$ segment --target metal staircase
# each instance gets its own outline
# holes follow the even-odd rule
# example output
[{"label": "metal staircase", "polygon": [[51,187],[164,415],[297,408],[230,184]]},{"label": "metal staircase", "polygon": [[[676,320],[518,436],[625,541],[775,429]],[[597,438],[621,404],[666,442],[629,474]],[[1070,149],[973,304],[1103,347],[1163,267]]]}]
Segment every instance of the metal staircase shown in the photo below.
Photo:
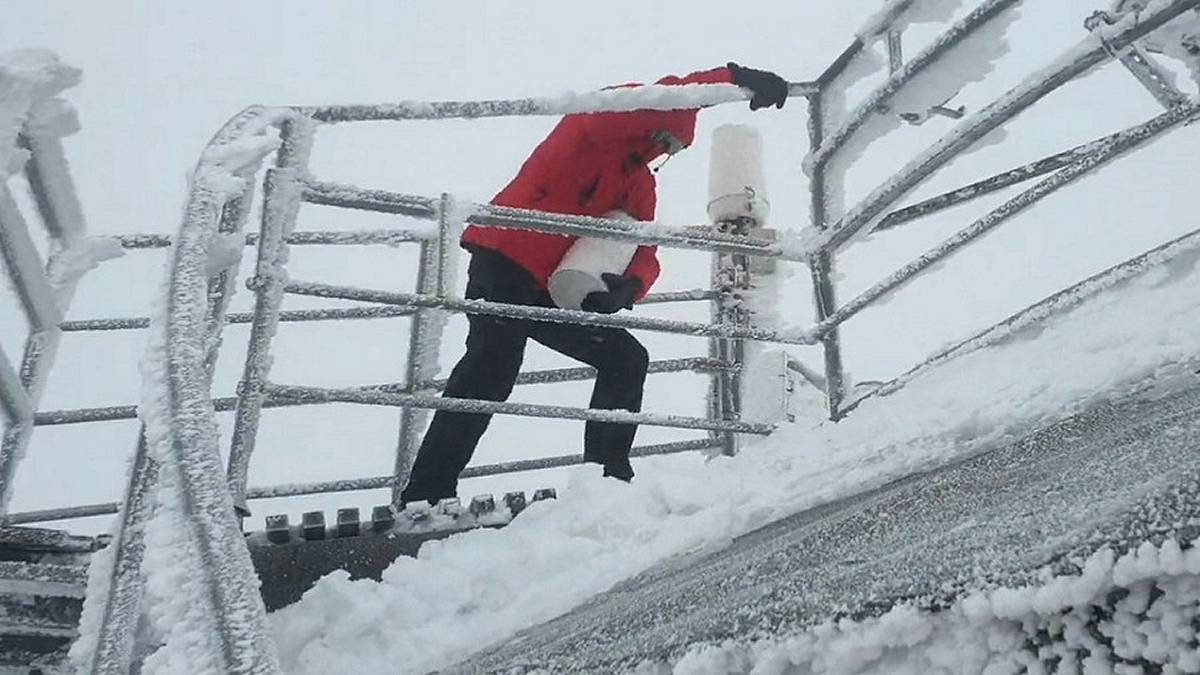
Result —
[{"label": "metal staircase", "polygon": [[[264,612],[291,602],[320,575],[341,566],[358,576],[377,576],[396,555],[412,554],[422,541],[470,528],[501,526],[525,506],[524,494],[444,502],[433,509],[395,510],[429,410],[459,410],[538,418],[615,421],[708,432],[708,437],[634,448],[634,457],[698,450],[736,453],[742,436],[767,435],[786,420],[784,400],[792,375],[824,389],[830,419],[841,419],[868,397],[890,395],[922,371],[997,341],[1143,271],[1200,248],[1200,230],[1092,277],[932,356],[891,381],[851,393],[845,383],[838,328],[849,319],[1060,188],[1200,116],[1200,103],[1171,86],[1144,40],[1169,22],[1189,20],[1200,12],[1200,0],[1170,0],[1146,6],[1122,2],[1088,20],[1089,34],[1070,54],[975,112],[951,107],[944,101],[918,113],[890,108],[897,96],[1007,16],[1021,0],[985,0],[910,60],[904,59],[899,21],[914,1],[897,0],[815,81],[792,84],[790,96],[807,99],[812,237],[764,236],[742,223],[677,227],[545,213],[324,182],[308,173],[310,151],[321,125],[695,107],[696,94],[628,89],[553,99],[247,109],[229,121],[208,144],[195,171],[182,225],[175,237],[136,234],[100,241],[87,240],[57,135],[34,101],[17,143],[31,152],[24,171],[55,254],[44,265],[7,184],[0,184],[0,251],[32,329],[19,368],[0,350],[0,401],[6,424],[0,460],[0,507],[8,503],[18,462],[37,426],[140,419],[124,501],[3,515],[9,526],[117,513],[112,543],[95,556],[76,655],[85,673],[128,673],[143,652],[191,635],[206,667],[220,672],[267,673],[279,671]],[[709,338],[708,355],[651,362],[651,373],[694,371],[710,375],[707,417],[439,398],[438,350],[442,327],[451,312],[611,326]],[[714,319],[706,323],[510,305],[455,297],[456,237],[466,223],[580,235],[713,252],[712,287],[649,296],[644,303],[708,302]],[[1164,107],[1164,113],[1138,125],[901,209],[902,199],[956,157],[1058,88],[1110,60],[1118,60]],[[387,475],[263,487],[250,486],[248,478],[263,409],[334,402],[397,407],[400,419],[394,471]],[[271,379],[271,343],[281,323],[407,317],[412,321],[405,381],[334,389]],[[58,343],[69,332],[149,329],[147,392],[140,405],[41,411],[37,402]],[[839,303],[834,280],[837,254],[861,233],[885,230],[1036,177],[1042,179],[849,301]],[[156,316],[70,320],[63,316],[76,276],[57,283],[58,258],[110,256],[112,248],[169,249],[170,275],[164,307]],[[337,286],[287,276],[288,251],[292,246],[417,245],[420,259],[415,293]],[[841,203],[841,170],[862,137],[910,123],[927,123],[932,116],[960,122],[850,209]],[[746,298],[761,260],[807,264],[815,286],[816,322],[801,330],[758,325]],[[299,525],[268,515],[264,529],[245,536],[241,526],[253,499],[392,488],[394,502],[374,508],[368,521],[346,508],[329,523],[320,512],[306,514]],[[298,211],[309,204],[429,220],[431,227],[344,232],[295,230]],[[236,396],[215,396],[210,387],[226,324],[250,324],[247,354]],[[778,363],[779,415],[772,419],[743,419],[742,392],[752,384],[742,376],[755,358]],[[160,610],[175,618],[171,631],[147,645],[138,627],[148,576],[161,586],[172,573],[188,581]],[[37,579],[61,591],[56,607],[78,602],[80,571],[37,560],[20,567],[0,567],[8,580]],[[854,65],[882,41],[889,57],[889,77],[856,106],[846,110],[841,96],[853,83]],[[464,478],[577,464],[582,457],[566,455],[469,467]],[[237,262],[243,246],[255,247],[255,273],[243,282],[256,298],[252,313],[226,311],[238,284]],[[825,352],[823,377],[760,345],[819,345]],[[594,378],[588,367],[522,373],[519,385]],[[332,309],[286,310],[282,304],[288,295],[314,296],[349,303]],[[218,411],[235,414],[228,464],[223,466],[215,419]],[[743,91],[728,85],[704,85],[704,106],[746,100]],[[256,233],[244,232],[262,180],[261,223]],[[179,569],[160,567],[168,548]]]}]

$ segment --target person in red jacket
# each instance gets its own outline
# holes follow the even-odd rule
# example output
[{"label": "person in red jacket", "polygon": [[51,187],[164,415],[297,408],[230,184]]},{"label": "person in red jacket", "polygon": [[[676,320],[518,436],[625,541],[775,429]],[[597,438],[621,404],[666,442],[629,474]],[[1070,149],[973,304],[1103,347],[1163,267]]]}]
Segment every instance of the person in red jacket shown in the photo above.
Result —
[{"label": "person in red jacket", "polygon": [[[648,165],[660,156],[673,154],[693,143],[698,109],[567,114],[531,154],[512,181],[492,199],[492,204],[566,214],[600,217],[619,210],[640,221],[653,221],[656,207],[655,179]],[[624,329],[468,314],[467,351],[452,371],[444,391],[446,397],[503,401],[510,395],[521,366],[526,340],[531,339],[594,367],[597,372],[590,408],[640,411],[649,358],[642,344]],[[554,307],[546,283],[577,237],[528,230],[470,225],[464,232],[460,244],[471,253],[465,298],[515,304]],[[438,411],[426,433],[401,498],[404,503],[425,499],[432,503],[457,494],[457,481],[491,419],[487,414]],[[608,313],[630,308],[648,292],[660,273],[655,246],[639,246],[623,274],[603,274],[607,290],[588,294],[581,305],[584,310]],[[730,63],[726,67],[658,79],[657,84],[731,83],[752,90],[751,109],[783,105],[788,95],[788,83],[776,74]],[[628,481],[635,475],[628,459],[637,425],[587,421],[584,436],[584,461],[602,464],[604,475]]]}]

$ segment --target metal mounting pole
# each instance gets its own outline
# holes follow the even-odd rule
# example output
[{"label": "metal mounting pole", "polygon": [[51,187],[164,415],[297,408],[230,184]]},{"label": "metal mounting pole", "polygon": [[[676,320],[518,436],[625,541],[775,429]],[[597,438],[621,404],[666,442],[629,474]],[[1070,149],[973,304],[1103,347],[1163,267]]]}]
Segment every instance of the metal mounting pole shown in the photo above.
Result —
[{"label": "metal mounting pole", "polygon": [[[746,254],[716,252],[713,256],[713,290],[718,293],[712,302],[712,318],[714,323],[745,327],[750,325],[749,311],[744,305],[744,292],[750,288],[750,259]],[[710,340],[710,356],[718,361],[734,364],[735,368],[725,369],[713,373],[713,385],[710,409],[716,420],[739,421],[742,413],[741,370],[745,363],[745,340],[738,338],[715,337]],[[748,217],[731,221],[723,221],[716,224],[717,232],[742,236],[749,234],[754,221]],[[739,436],[732,431],[710,432],[712,437],[720,439],[723,455],[734,456],[739,450]]]}]

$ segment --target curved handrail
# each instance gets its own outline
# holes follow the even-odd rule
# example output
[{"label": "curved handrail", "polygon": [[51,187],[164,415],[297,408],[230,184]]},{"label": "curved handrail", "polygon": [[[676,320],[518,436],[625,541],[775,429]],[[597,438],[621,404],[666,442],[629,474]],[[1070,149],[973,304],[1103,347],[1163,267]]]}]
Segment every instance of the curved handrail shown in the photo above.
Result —
[{"label": "curved handrail", "polygon": [[178,508],[180,522],[160,524],[171,534],[187,532],[186,542],[176,542],[187,579],[202,590],[191,597],[182,589],[178,602],[207,604],[204,611],[189,611],[187,606],[179,607],[176,630],[193,630],[220,643],[213,669],[219,672],[278,673],[278,665],[250,559],[233,516],[232,501],[224,487],[209,385],[208,272],[209,247],[226,203],[242,194],[243,182],[252,178],[263,158],[275,147],[265,134],[296,113],[284,108],[248,107],[225,124],[205,147],[193,176],[182,225],[170,257],[166,304],[152,320],[150,346],[146,359],[141,411],[144,442],[139,441],[116,540],[109,550],[110,565],[93,564],[89,582],[88,606],[81,620],[81,639],[71,654],[84,673],[128,673],[142,590],[142,561],[155,500],[166,516]]}]

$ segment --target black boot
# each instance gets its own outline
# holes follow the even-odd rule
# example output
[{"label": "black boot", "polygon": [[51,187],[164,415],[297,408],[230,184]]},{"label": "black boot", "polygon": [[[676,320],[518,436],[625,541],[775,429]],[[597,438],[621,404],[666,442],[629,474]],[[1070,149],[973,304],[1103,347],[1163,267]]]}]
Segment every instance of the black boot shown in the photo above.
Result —
[{"label": "black boot", "polygon": [[624,463],[613,463],[605,465],[603,471],[603,476],[608,477],[612,477],[627,483],[631,482],[634,476],[634,472],[629,462],[625,461]]},{"label": "black boot", "polygon": [[599,464],[603,465],[603,476],[608,477],[613,477],[625,482],[630,483],[635,474],[627,457],[619,458],[607,457],[603,457],[585,452],[584,458],[585,462]]}]

